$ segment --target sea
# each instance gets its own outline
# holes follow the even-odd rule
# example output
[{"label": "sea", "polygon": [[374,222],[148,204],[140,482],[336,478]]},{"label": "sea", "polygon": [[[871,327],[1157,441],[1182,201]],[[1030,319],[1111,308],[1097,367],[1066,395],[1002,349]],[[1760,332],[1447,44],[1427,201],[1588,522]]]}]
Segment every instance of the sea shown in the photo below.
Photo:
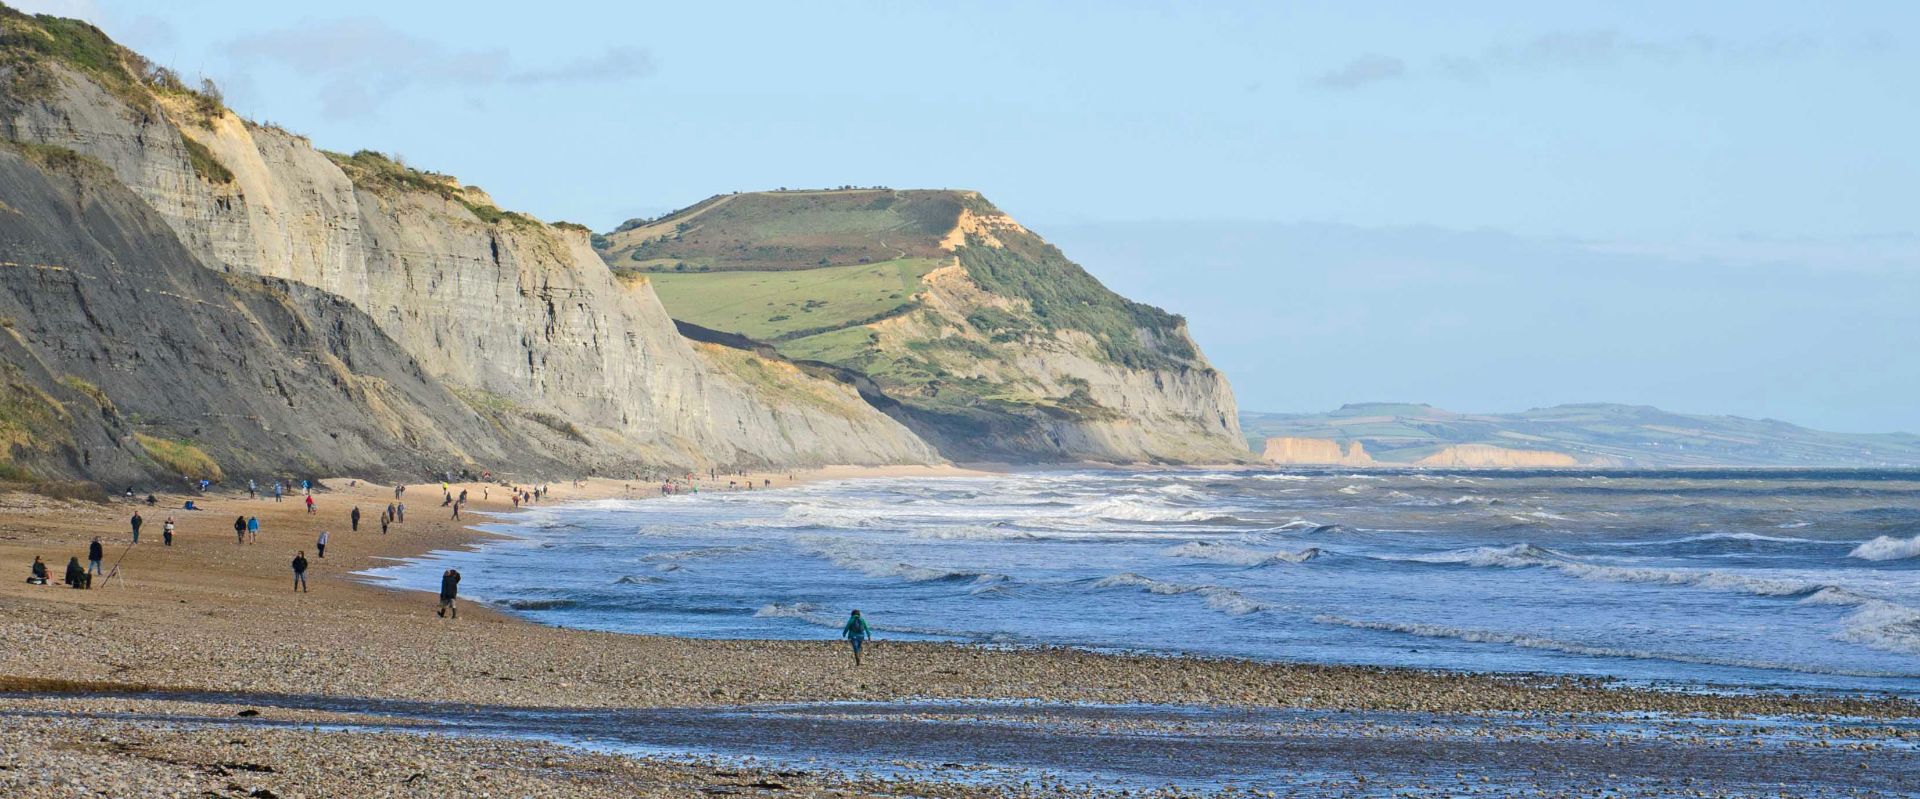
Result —
[{"label": "sea", "polygon": [[847,480],[781,488],[546,505],[492,517],[485,528],[508,536],[467,551],[438,552],[367,573],[401,588],[435,591],[443,568],[460,569],[463,594],[543,624],[694,638],[833,639],[851,609],[860,609],[881,640],[933,639],[1007,646],[1052,645],[1287,661],[1606,677],[1637,684],[1700,690],[1801,690],[1920,695],[1920,471],[1352,471],[1061,470],[964,477]]}]

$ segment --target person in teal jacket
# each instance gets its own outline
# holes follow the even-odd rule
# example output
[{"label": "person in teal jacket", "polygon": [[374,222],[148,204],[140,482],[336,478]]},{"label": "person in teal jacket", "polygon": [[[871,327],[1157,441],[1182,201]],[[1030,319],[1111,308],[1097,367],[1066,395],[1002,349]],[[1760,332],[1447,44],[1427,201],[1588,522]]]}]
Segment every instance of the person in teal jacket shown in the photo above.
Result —
[{"label": "person in teal jacket", "polygon": [[850,642],[855,665],[861,665],[863,643],[872,638],[872,631],[858,609],[854,609],[842,630],[842,636]]}]

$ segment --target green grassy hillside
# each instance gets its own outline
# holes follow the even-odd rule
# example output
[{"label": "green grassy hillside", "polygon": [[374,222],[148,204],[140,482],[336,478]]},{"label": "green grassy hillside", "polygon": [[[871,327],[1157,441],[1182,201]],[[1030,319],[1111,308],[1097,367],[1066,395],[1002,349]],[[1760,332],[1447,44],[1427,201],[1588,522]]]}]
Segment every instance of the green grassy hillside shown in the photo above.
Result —
[{"label": "green grassy hillside", "polygon": [[840,190],[744,193],[718,196],[655,220],[632,220],[604,237],[603,255],[613,267],[686,271],[807,269],[918,258],[944,258],[950,254],[940,246],[941,237],[953,228],[964,205],[960,193],[941,191]]},{"label": "green grassy hillside", "polygon": [[663,303],[679,318],[710,328],[738,333],[766,342],[781,342],[807,335],[835,331],[907,309],[921,288],[920,279],[942,263],[932,258],[909,258],[870,264],[860,264],[803,270],[702,272],[624,270],[650,280]]},{"label": "green grassy hillside", "polygon": [[[654,220],[632,220],[595,241],[608,265],[629,280],[648,280],[673,318],[773,345],[786,358],[825,363],[863,375],[900,403],[919,430],[959,457],[1009,457],[1005,451],[970,451],[968,447],[1062,447],[1043,427],[1056,422],[1114,421],[1122,418],[1085,381],[1072,375],[1090,362],[1120,371],[1210,372],[1186,335],[1182,318],[1120,296],[972,191],[844,189],[721,195]],[[1058,365],[1041,367],[1030,359],[1038,352]]]}]

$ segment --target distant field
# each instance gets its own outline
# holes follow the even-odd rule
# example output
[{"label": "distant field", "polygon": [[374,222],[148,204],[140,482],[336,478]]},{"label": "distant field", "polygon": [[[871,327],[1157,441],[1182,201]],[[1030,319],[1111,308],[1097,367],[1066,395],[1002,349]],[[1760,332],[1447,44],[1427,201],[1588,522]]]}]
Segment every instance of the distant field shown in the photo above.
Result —
[{"label": "distant field", "polygon": [[920,278],[943,263],[932,258],[910,258],[877,263],[782,271],[644,272],[673,318],[766,341],[799,331],[835,329],[855,324],[908,303],[921,286]]}]

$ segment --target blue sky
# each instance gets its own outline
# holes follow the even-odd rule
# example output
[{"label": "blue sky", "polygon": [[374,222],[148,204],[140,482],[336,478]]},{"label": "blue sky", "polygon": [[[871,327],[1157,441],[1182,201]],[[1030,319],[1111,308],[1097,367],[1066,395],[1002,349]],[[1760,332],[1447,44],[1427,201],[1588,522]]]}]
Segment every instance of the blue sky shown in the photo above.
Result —
[{"label": "blue sky", "polygon": [[1905,3],[1135,3],[437,3],[40,0],[27,8],[84,17],[182,74],[211,76],[241,113],[304,133],[328,150],[381,149],[484,186],[505,206],[602,228],[737,189],[855,184],[978,188],[1124,293],[1183,312],[1248,409],[1311,410],[1358,400],[1426,401],[1466,410],[1506,410],[1559,402],[1610,400],[1778,418],[1841,430],[1920,429],[1920,364],[1906,352],[1920,327],[1920,192],[1918,6]]}]

